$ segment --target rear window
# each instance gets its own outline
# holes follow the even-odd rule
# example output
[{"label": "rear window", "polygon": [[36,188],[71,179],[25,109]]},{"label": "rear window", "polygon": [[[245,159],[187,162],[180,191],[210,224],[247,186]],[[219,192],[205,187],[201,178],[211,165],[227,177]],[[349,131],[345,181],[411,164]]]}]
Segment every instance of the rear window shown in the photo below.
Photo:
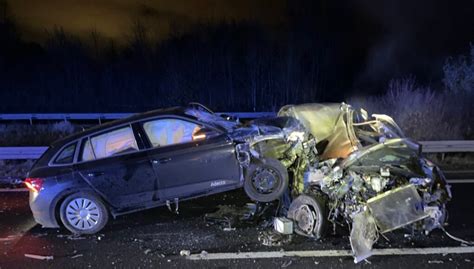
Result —
[{"label": "rear window", "polygon": [[138,147],[133,131],[131,127],[126,127],[115,130],[96,136],[90,137],[92,138],[86,140],[82,148],[81,160],[84,161],[103,158],[119,154],[130,152],[138,151]]},{"label": "rear window", "polygon": [[56,164],[67,164],[72,163],[74,159],[74,155],[77,143],[75,143],[65,147],[59,154],[56,158],[53,163]]}]

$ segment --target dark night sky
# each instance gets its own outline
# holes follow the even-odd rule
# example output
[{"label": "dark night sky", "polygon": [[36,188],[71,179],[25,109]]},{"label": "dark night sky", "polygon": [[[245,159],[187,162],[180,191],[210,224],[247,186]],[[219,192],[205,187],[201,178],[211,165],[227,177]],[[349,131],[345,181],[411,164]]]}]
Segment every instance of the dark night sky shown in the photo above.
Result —
[{"label": "dark night sky", "polygon": [[86,35],[93,29],[119,41],[123,38],[133,20],[139,19],[148,24],[154,26],[155,36],[161,39],[167,35],[171,24],[185,25],[199,21],[242,20],[255,20],[265,24],[277,24],[283,20],[285,15],[285,1],[275,1],[229,0],[225,1],[215,0],[202,0],[198,1],[186,0],[173,1],[165,0],[145,0],[139,1],[127,0],[14,0],[9,2],[12,11],[23,30],[27,32],[26,38],[40,40],[45,29],[49,29],[55,26],[62,26],[66,31],[79,35]]}]

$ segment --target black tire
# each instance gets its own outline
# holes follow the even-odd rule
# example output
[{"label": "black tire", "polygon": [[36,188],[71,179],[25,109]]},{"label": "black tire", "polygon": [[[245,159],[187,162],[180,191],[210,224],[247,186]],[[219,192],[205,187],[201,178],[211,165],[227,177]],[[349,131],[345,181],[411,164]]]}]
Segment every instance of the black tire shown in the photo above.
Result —
[{"label": "black tire", "polygon": [[[244,189],[248,197],[255,201],[262,202],[270,202],[280,198],[288,187],[288,172],[285,166],[278,160],[270,158],[262,159],[257,162],[252,162],[246,171],[245,176]],[[269,181],[271,181],[269,185]]]},{"label": "black tire", "polygon": [[310,196],[303,193],[293,200],[288,211],[287,218],[294,220],[294,230],[296,233],[304,236],[318,239],[325,235],[328,223],[327,216],[328,218],[328,210],[326,200],[322,195],[314,195]]},{"label": "black tire", "polygon": [[109,217],[109,213],[103,202],[98,196],[88,192],[78,192],[68,196],[61,204],[59,211],[60,217],[63,224],[68,230],[75,234],[94,234],[100,231],[107,224]]}]

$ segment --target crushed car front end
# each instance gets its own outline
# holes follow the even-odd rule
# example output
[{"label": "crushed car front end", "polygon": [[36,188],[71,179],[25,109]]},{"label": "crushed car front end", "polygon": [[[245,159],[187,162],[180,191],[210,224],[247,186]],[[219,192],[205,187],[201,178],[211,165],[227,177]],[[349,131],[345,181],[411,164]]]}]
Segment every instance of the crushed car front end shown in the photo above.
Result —
[{"label": "crushed car front end", "polygon": [[344,104],[310,104],[283,107],[278,116],[290,116],[301,122],[308,134],[316,140],[315,146],[316,158],[312,155],[298,154],[296,162],[305,164],[293,168],[292,202],[286,215],[295,222],[295,233],[310,237],[319,238],[324,234],[325,224],[348,224],[351,228],[350,241],[356,263],[370,256],[373,245],[381,234],[401,228],[407,228],[427,234],[437,228],[442,228],[447,219],[446,204],[451,198],[450,188],[441,170],[422,155],[420,145],[404,136],[402,131],[389,116],[376,114],[371,117],[363,110],[355,110],[348,105]]}]

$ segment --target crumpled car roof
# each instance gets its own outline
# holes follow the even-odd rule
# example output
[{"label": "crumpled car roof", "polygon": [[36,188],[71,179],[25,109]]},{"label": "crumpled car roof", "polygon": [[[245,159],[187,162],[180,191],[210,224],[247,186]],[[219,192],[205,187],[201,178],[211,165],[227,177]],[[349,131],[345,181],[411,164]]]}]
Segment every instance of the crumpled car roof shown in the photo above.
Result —
[{"label": "crumpled car roof", "polygon": [[355,138],[351,138],[351,135],[348,130],[345,120],[346,112],[351,107],[343,103],[310,103],[312,104],[290,105],[282,107],[278,113],[278,116],[287,116],[295,118],[301,122],[305,126],[306,130],[313,135],[318,143],[327,143],[323,152],[320,152],[321,159],[340,158],[345,158],[352,152],[357,149],[357,142]]}]

